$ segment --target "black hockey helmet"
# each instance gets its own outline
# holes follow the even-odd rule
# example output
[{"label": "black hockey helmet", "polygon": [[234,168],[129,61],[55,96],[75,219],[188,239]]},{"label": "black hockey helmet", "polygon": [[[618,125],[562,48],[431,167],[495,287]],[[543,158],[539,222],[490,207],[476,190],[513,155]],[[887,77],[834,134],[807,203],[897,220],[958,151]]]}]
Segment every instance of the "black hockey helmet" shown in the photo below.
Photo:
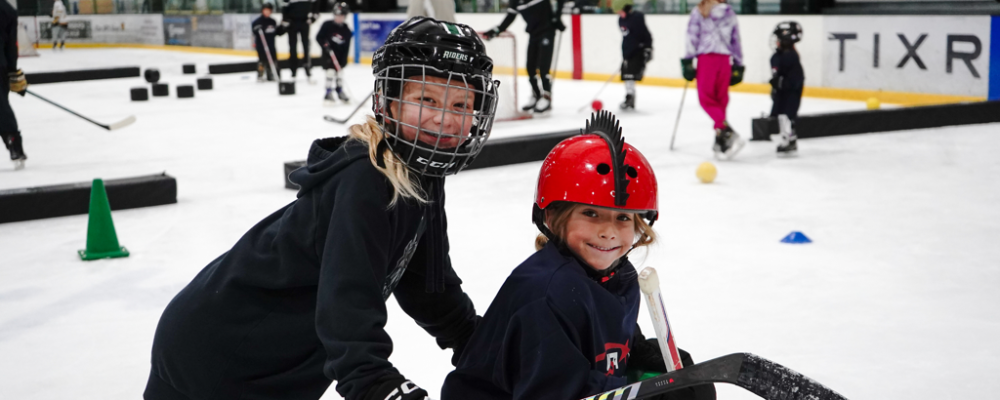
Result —
[{"label": "black hockey helmet", "polygon": [[264,2],[261,7],[261,11],[263,11],[263,9],[269,9],[273,11],[274,7],[272,3],[270,2]]},{"label": "black hockey helmet", "polygon": [[333,15],[337,16],[338,15],[346,15],[350,13],[350,9],[347,3],[342,1],[334,4],[333,9]]},{"label": "black hockey helmet", "polygon": [[795,43],[799,42],[802,38],[803,32],[800,24],[794,21],[782,21],[774,29],[773,34],[781,44],[781,48],[788,48]]},{"label": "black hockey helmet", "polygon": [[[372,65],[375,80],[372,111],[386,136],[385,142],[399,159],[420,175],[439,177],[454,174],[468,166],[480,152],[491,130],[496,108],[498,82],[492,79],[493,61],[486,53],[485,47],[477,32],[468,26],[419,16],[410,19],[393,30],[383,45],[373,54]],[[446,134],[441,131],[434,132],[400,122],[397,109],[389,110],[390,103],[395,102],[401,111],[402,103],[402,90],[405,83],[414,83],[424,85],[450,86],[465,89],[466,96],[474,96],[472,113],[465,113],[423,104],[410,104],[441,112],[442,120],[446,114],[457,114],[464,118],[471,117],[471,127],[462,126],[462,130],[468,129],[468,136]],[[419,134],[411,140],[405,139],[401,131],[402,125],[418,130]],[[459,138],[461,144],[453,148],[439,148],[437,142]],[[426,134],[439,138],[432,146],[417,139]],[[447,80],[447,84],[428,83],[425,79],[429,75]]]}]

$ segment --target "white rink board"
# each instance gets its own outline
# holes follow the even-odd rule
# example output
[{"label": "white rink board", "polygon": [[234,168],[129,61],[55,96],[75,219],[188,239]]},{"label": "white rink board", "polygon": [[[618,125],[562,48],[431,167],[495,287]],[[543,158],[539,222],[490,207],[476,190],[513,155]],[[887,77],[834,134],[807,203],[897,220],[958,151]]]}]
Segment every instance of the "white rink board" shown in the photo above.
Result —
[{"label": "white rink board", "polygon": [[[825,17],[823,63],[824,70],[822,86],[829,87],[973,96],[986,97],[989,84],[991,18],[987,16],[853,16],[849,17]],[[947,70],[949,37],[960,40],[952,44],[952,53],[964,53],[976,56],[970,62],[972,69],[960,58],[953,58],[951,71]],[[916,46],[915,53],[923,63],[923,69],[912,57],[900,66],[907,54],[907,46],[899,36],[904,36],[910,47]],[[835,35],[854,35],[856,39],[844,40],[842,63],[840,42]],[[877,67],[876,58],[875,35],[879,36]],[[917,41],[925,35],[925,40],[917,47]],[[974,41],[979,43],[977,55]]]}]

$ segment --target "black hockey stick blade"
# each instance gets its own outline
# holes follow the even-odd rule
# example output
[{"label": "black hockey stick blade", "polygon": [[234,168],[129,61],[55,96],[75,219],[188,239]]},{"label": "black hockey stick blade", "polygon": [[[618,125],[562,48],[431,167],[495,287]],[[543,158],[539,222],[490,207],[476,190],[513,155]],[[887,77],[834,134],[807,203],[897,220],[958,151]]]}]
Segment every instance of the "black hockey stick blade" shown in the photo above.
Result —
[{"label": "black hockey stick blade", "polygon": [[748,353],[734,353],[652,378],[588,397],[581,400],[643,400],[672,391],[692,386],[711,383],[730,383],[745,389],[767,400],[847,400],[845,397],[799,373],[764,358]]},{"label": "black hockey stick blade", "polygon": [[103,124],[86,117],[50,100],[43,97],[29,90],[26,90],[27,93],[32,95],[61,109],[98,126],[110,131],[116,130],[130,125],[136,121],[135,116],[130,116],[118,122],[109,125]]},{"label": "black hockey stick blade", "polygon": [[367,99],[371,99],[373,92],[366,97],[366,100],[361,100],[354,110],[346,117],[342,119],[339,119],[328,115],[324,116],[324,120],[335,123],[342,124],[346,123],[349,120],[366,104],[369,103]]}]

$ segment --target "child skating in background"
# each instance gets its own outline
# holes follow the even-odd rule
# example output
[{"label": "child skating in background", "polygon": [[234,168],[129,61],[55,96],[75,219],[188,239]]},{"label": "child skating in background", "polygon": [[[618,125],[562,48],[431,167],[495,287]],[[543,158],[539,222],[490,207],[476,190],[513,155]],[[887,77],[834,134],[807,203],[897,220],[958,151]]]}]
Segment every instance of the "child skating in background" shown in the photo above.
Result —
[{"label": "child skating in background", "polygon": [[[532,219],[542,233],[535,241],[536,252],[517,267],[504,283],[458,361],[456,370],[447,376],[442,391],[442,400],[578,399],[628,384],[625,374],[635,369],[663,372],[667,371],[655,339],[646,340],[636,325],[641,301],[636,270],[626,257],[632,249],[651,245],[657,237],[650,226],[658,217],[656,178],[647,160],[638,150],[623,141],[615,117],[606,111],[591,119],[584,134],[561,141],[548,155],[539,173]],[[713,384],[683,389],[657,399],[715,399]],[[681,352],[686,365],[691,363],[689,354]]]},{"label": "child skating in background", "polygon": [[771,93],[773,102],[770,117],[777,117],[780,131],[780,142],[777,148],[778,155],[791,155],[797,152],[795,124],[804,86],[804,72],[794,44],[800,41],[803,33],[800,24],[794,21],[786,21],[778,24],[774,30],[772,39],[776,45],[776,50],[770,61],[772,76],[770,83],[772,87]]},{"label": "child skating in background", "polygon": [[612,5],[613,10],[620,16],[618,22],[623,36],[622,43],[622,53],[623,61],[621,67],[621,79],[625,82],[626,92],[626,100],[619,106],[623,110],[635,109],[635,83],[642,80],[646,64],[651,61],[653,52],[651,35],[646,25],[643,13],[633,9],[633,0],[615,0]]},{"label": "child skating in background", "polygon": [[[266,74],[267,81],[275,81],[274,73],[280,73],[277,71],[272,71],[272,67],[277,68],[275,41],[276,36],[284,34],[284,31],[271,16],[274,6],[270,3],[264,3],[261,8],[261,15],[252,22],[252,29],[256,51],[258,55],[258,63],[257,67],[258,77],[258,82],[263,82]],[[261,35],[262,33],[266,41],[262,41]]]},{"label": "child skating in background", "polygon": [[[724,0],[702,0],[699,5],[692,10],[687,31],[686,49],[685,56],[681,61],[684,78],[690,81],[697,78],[697,87],[700,104],[714,122],[715,138],[713,150],[718,158],[729,159],[741,150],[745,143],[726,121],[726,111],[729,100],[729,87],[742,81],[743,69],[742,51],[736,14]],[[697,57],[697,70],[692,63]]]},{"label": "child skating in background", "polygon": [[65,40],[68,27],[68,21],[66,20],[67,12],[65,5],[62,2],[62,0],[54,0],[52,15],[53,19],[51,24],[53,43],[53,50],[63,50],[65,46]]},{"label": "child skating in background", "polygon": [[[334,20],[324,22],[315,38],[322,48],[322,58],[326,76],[325,86],[326,90],[324,100],[328,102],[334,102],[333,92],[336,91],[337,99],[348,103],[349,99],[343,90],[342,83],[342,71],[347,62],[351,39],[353,34],[346,22],[346,17],[350,9],[346,2],[337,2],[333,8]],[[335,62],[332,57],[336,58]]]}]

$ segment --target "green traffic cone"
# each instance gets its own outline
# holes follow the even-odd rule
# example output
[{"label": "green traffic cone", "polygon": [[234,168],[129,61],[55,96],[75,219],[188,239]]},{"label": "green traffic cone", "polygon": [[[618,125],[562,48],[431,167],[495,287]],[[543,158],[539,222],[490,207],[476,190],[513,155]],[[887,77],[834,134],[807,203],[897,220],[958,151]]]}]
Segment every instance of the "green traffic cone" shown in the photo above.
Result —
[{"label": "green traffic cone", "polygon": [[77,251],[80,258],[85,261],[107,258],[128,257],[129,253],[125,248],[120,246],[116,234],[111,215],[111,211],[103,181],[99,179],[93,179],[89,210],[89,217],[86,249]]}]

